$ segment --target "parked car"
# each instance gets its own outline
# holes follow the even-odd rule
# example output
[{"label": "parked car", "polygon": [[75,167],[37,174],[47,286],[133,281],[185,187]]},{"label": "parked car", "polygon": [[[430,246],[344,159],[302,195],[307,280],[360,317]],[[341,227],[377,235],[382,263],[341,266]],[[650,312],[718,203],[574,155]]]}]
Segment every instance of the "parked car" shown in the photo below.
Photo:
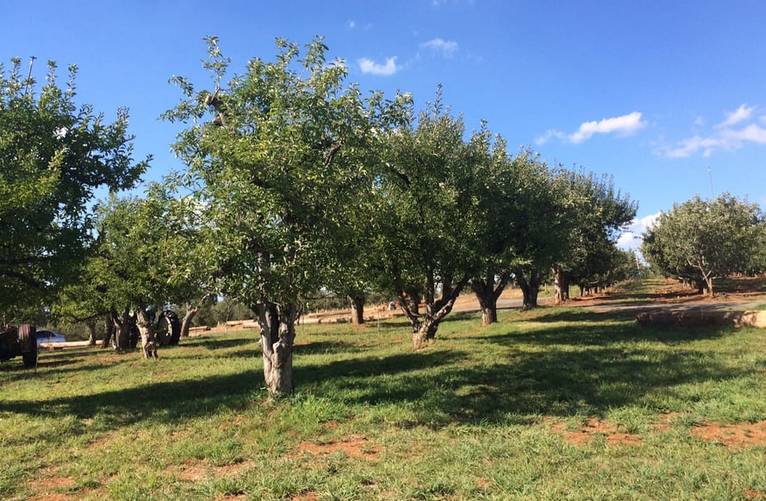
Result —
[{"label": "parked car", "polygon": [[37,344],[62,343],[66,341],[65,336],[62,334],[55,331],[49,330],[38,330],[36,333]]},{"label": "parked car", "polygon": [[22,324],[18,327],[9,325],[4,326],[0,326],[0,361],[4,361],[9,360],[17,356],[21,356],[25,367],[30,368],[35,367],[37,363],[38,347],[35,341],[36,337],[36,330],[34,326],[29,324]]}]

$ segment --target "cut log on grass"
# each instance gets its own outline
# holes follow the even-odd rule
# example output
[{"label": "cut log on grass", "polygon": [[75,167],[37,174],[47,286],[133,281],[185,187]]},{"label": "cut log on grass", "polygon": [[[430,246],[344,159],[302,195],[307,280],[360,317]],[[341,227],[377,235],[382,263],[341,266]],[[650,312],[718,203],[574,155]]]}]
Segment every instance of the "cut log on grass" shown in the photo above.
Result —
[{"label": "cut log on grass", "polygon": [[766,311],[737,311],[683,310],[681,311],[661,311],[640,313],[636,317],[637,322],[643,326],[668,326],[695,327],[718,326],[751,327],[766,328]]}]

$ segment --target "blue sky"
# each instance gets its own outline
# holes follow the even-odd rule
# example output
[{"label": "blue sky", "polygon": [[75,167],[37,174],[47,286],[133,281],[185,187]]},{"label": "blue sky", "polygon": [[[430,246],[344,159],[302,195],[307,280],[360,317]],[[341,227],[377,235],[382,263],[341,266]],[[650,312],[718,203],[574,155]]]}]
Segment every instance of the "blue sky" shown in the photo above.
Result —
[{"label": "blue sky", "polygon": [[659,211],[698,193],[703,196],[729,191],[766,206],[766,34],[766,3],[757,1],[598,2],[455,0],[284,2],[101,1],[42,2],[4,1],[0,33],[0,59],[34,56],[80,65],[79,98],[110,115],[120,105],[129,107],[137,154],[153,154],[155,159],[146,179],[156,179],[169,169],[181,168],[169,149],[176,129],[157,118],[178,99],[178,91],[167,83],[169,76],[178,73],[207,84],[200,68],[204,35],[217,34],[236,71],[252,56],[272,58],[277,35],[303,44],[317,34],[324,35],[333,55],[347,61],[351,79],[367,89],[410,91],[420,105],[433,97],[436,86],[444,83],[446,101],[475,129],[482,117],[514,147],[531,146],[548,160],[612,175],[616,185],[640,202],[636,232]]}]

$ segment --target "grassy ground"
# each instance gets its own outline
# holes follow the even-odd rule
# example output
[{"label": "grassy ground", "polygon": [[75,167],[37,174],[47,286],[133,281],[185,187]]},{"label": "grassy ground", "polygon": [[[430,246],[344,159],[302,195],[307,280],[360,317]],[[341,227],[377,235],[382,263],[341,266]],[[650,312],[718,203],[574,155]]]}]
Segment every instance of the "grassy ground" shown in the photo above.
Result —
[{"label": "grassy ground", "polygon": [[295,359],[298,393],[289,399],[273,401],[261,389],[259,349],[253,332],[194,338],[177,347],[160,351],[160,361],[142,361],[137,353],[118,355],[96,349],[42,354],[37,374],[21,371],[15,361],[0,367],[0,498],[49,498],[204,499],[232,496],[256,499],[538,499],[626,498],[723,499],[752,498],[766,492],[765,445],[753,440],[731,446],[695,435],[698,424],[758,422],[766,418],[766,337],[758,330],[651,330],[639,327],[629,318],[583,310],[545,308],[535,312],[501,312],[499,324],[482,329],[475,314],[455,318],[443,324],[435,344],[422,352],[411,353],[407,329],[401,322],[372,325],[359,332],[348,326],[301,326]]}]

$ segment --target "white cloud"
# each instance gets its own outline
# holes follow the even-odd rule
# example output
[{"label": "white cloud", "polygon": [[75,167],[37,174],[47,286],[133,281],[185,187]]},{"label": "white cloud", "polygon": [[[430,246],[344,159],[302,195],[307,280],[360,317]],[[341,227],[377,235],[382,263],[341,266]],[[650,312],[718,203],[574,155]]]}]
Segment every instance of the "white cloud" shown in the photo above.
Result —
[{"label": "white cloud", "polygon": [[459,47],[457,42],[443,39],[439,37],[437,37],[426,42],[420,45],[423,47],[442,54],[445,57],[452,57]]},{"label": "white cloud", "polygon": [[615,133],[627,135],[632,133],[644,127],[647,124],[641,120],[642,116],[641,112],[633,112],[628,114],[616,117],[607,118],[597,121],[591,121],[582,123],[577,131],[569,135],[569,140],[575,144],[583,142],[596,134],[606,134]]},{"label": "white cloud", "polygon": [[754,110],[754,107],[749,107],[745,104],[741,104],[735,111],[728,113],[726,117],[723,122],[720,123],[715,127],[720,128],[725,128],[730,127],[737,124],[750,119]]},{"label": "white cloud", "polygon": [[362,58],[358,60],[359,68],[363,74],[369,74],[379,76],[390,76],[396,73],[396,72],[402,68],[396,64],[396,56],[386,58],[384,64],[377,63],[373,60],[368,58]]},{"label": "white cloud", "polygon": [[624,232],[620,236],[617,241],[617,246],[626,250],[632,249],[636,250],[639,249],[642,242],[642,237],[646,230],[652,227],[660,216],[660,212],[652,214],[639,218],[635,218]]},{"label": "white cloud", "polygon": [[646,122],[642,120],[642,113],[637,111],[625,115],[614,117],[606,118],[596,121],[583,122],[575,132],[568,134],[555,129],[550,129],[537,139],[537,144],[543,144],[549,140],[555,138],[568,141],[575,144],[581,143],[589,139],[596,134],[611,134],[628,135],[633,133],[646,126]]},{"label": "white cloud", "polygon": [[705,136],[699,134],[680,140],[674,145],[661,148],[658,153],[670,158],[686,158],[700,152],[706,157],[718,150],[736,150],[748,143],[759,144],[766,144],[766,127],[762,126],[757,123],[752,123],[735,128],[734,125],[751,120],[754,108],[742,104],[737,110],[730,112],[722,122],[716,125],[711,133]]},{"label": "white cloud", "polygon": [[354,29],[356,26],[356,21],[352,19],[349,19],[346,24],[346,26],[350,29]]}]

